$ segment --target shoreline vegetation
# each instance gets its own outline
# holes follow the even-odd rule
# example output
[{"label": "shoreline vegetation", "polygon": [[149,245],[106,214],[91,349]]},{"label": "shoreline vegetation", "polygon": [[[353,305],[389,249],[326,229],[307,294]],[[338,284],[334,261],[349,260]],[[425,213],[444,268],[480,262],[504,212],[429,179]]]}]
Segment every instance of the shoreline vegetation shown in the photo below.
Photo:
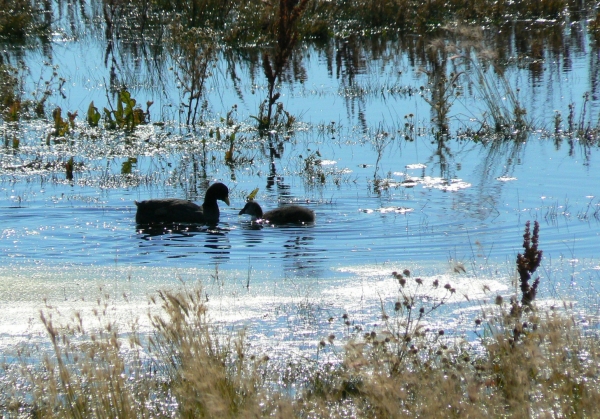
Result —
[{"label": "shoreline vegetation", "polygon": [[588,18],[593,33],[597,30],[598,10],[594,1],[552,0],[526,0],[517,2],[484,0],[466,1],[462,0],[421,2],[414,0],[394,0],[382,2],[367,0],[337,1],[307,0],[274,0],[270,1],[250,0],[235,1],[199,0],[172,1],[168,0],[100,1],[77,5],[62,0],[40,3],[27,0],[5,0],[0,15],[0,37],[5,40],[28,42],[33,34],[48,42],[53,27],[61,17],[63,9],[71,8],[67,23],[74,23],[75,19],[82,18],[82,25],[105,25],[105,34],[127,38],[133,35],[154,35],[153,31],[170,30],[174,28],[168,25],[180,25],[186,28],[211,28],[220,39],[232,47],[241,47],[245,44],[268,44],[273,31],[280,36],[298,19],[298,35],[300,39],[316,39],[321,40],[352,35],[365,36],[381,33],[402,33],[423,34],[451,25],[470,24],[496,26],[522,21],[576,22]]},{"label": "shoreline vegetation", "polygon": [[[4,364],[2,410],[5,417],[82,418],[102,417],[137,418],[141,417],[224,418],[272,417],[327,418],[360,417],[370,418],[441,417],[593,417],[600,399],[600,377],[598,373],[600,349],[596,323],[584,321],[567,306],[540,309],[534,304],[540,279],[535,273],[543,258],[539,246],[539,223],[527,224],[523,238],[523,252],[517,255],[518,290],[508,301],[499,295],[483,306],[474,323],[474,338],[451,336],[450,331],[429,329],[427,320],[456,292],[451,284],[425,283],[407,270],[391,273],[398,284],[397,301],[388,307],[382,304],[380,328],[342,339],[333,335],[321,339],[318,351],[331,355],[326,362],[314,357],[301,360],[273,359],[251,350],[245,331],[211,323],[201,286],[179,291],[161,291],[150,302],[161,309],[150,314],[152,332],[140,334],[134,325],[129,333],[119,329],[100,300],[92,323],[76,311],[65,324],[49,305],[40,314],[53,350],[37,363],[25,362],[32,349],[23,347],[13,365]],[[349,323],[348,314],[340,319]]]},{"label": "shoreline vegetation", "polygon": [[[564,27],[585,27],[596,49],[600,32],[600,14],[594,2],[559,0],[505,2],[478,0],[474,2],[454,1],[450,2],[401,0],[386,1],[246,0],[242,1],[190,0],[174,2],[168,0],[102,1],[77,6],[61,0],[40,4],[23,0],[8,0],[6,9],[18,13],[0,13],[0,39],[8,48],[0,60],[0,114],[6,124],[46,117],[55,122],[54,137],[61,138],[73,133],[82,119],[91,127],[104,127],[108,130],[120,129],[130,133],[139,125],[150,122],[150,102],[143,104],[132,99],[136,85],[123,63],[130,62],[136,67],[148,66],[148,76],[157,79],[176,78],[180,95],[178,114],[183,127],[197,127],[206,122],[210,109],[205,96],[217,60],[226,61],[227,75],[235,90],[240,90],[236,66],[242,63],[248,66],[255,85],[266,84],[266,97],[251,118],[262,136],[270,130],[289,131],[299,117],[287,111],[279,91],[281,84],[303,78],[302,51],[312,44],[330,55],[333,49],[338,50],[334,59],[347,68],[344,76],[350,86],[358,62],[385,54],[386,47],[409,53],[414,66],[422,68],[428,80],[419,93],[431,108],[433,129],[437,135],[448,135],[451,104],[467,91],[474,89],[481,97],[487,110],[472,123],[462,119],[457,134],[477,141],[494,134],[522,140],[522,132],[541,128],[552,134],[552,128],[535,126],[502,74],[512,65],[530,69],[533,78],[541,74],[546,51],[560,61],[567,35]],[[52,95],[69,95],[58,67],[52,67],[52,76],[42,76],[34,93],[25,93],[24,78],[29,70],[20,62],[24,50],[42,47],[51,62],[52,30],[70,39],[77,39],[91,33],[104,44],[104,65],[110,73],[107,89],[108,107],[98,110],[92,101],[87,109],[62,110],[50,105]],[[586,114],[587,97],[577,115],[579,104],[569,104],[569,110],[557,110],[554,116],[554,133],[574,133],[583,140],[597,140],[599,122]],[[488,78],[490,69],[501,82],[499,88]],[[159,124],[166,123],[162,114]]]}]

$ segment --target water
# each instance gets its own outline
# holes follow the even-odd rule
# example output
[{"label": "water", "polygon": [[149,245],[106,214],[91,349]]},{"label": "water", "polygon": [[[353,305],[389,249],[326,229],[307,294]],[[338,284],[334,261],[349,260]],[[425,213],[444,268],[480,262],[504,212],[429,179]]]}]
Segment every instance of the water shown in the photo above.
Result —
[{"label": "water", "polygon": [[[213,318],[252,328],[252,341],[271,350],[313,351],[320,339],[332,333],[351,333],[338,319],[348,312],[357,331],[372,328],[380,321],[381,303],[393,304],[399,292],[390,272],[407,268],[427,281],[453,284],[457,291],[450,305],[431,323],[440,328],[467,328],[483,301],[514,293],[514,260],[521,247],[525,221],[539,220],[544,254],[540,300],[551,305],[562,299],[575,299],[582,305],[593,305],[600,274],[600,203],[598,146],[563,132],[553,135],[554,114],[563,114],[561,129],[565,132],[570,102],[582,116],[584,92],[590,92],[583,121],[597,121],[599,105],[597,87],[593,83],[596,57],[583,47],[572,51],[567,64],[546,52],[545,70],[536,74],[526,67],[509,67],[505,75],[538,129],[518,140],[479,141],[454,135],[441,139],[431,134],[431,108],[418,93],[428,80],[409,56],[391,44],[386,47],[393,58],[367,57],[351,79],[347,63],[332,72],[325,50],[310,46],[304,53],[305,79],[281,86],[284,109],[300,118],[294,133],[259,137],[250,124],[266,94],[263,78],[239,66],[241,99],[226,78],[214,76],[208,97],[215,119],[237,105],[234,165],[223,160],[229,143],[212,137],[206,149],[202,139],[210,138],[210,127],[191,133],[176,128],[178,94],[172,77],[159,86],[140,83],[131,90],[140,103],[153,99],[152,121],[168,120],[166,125],[144,125],[131,135],[111,134],[87,127],[82,117],[92,99],[100,109],[107,104],[104,76],[108,69],[100,65],[103,47],[70,41],[52,43],[59,74],[67,80],[65,97],[52,96],[52,105],[80,112],[75,132],[64,142],[48,137],[52,123],[33,123],[25,130],[3,125],[4,139],[19,137],[17,149],[7,142],[1,152],[0,195],[0,300],[2,348],[20,341],[45,340],[38,313],[46,303],[63,310],[90,310],[107,294],[114,314],[125,324],[139,316],[141,327],[150,330],[145,315],[148,298],[160,289],[203,284]],[[208,183],[219,180],[231,187],[231,208],[221,203],[221,221],[217,229],[195,226],[153,230],[136,227],[134,201],[167,196],[201,200]],[[248,219],[237,215],[250,191],[258,187],[257,201],[266,209],[292,202],[310,207],[318,214],[315,225],[256,228]],[[451,134],[479,124],[486,107],[475,92],[459,97],[451,108]],[[63,164],[72,155],[77,166],[73,182],[65,179]],[[39,54],[27,53],[33,74],[44,73]],[[404,139],[406,120],[415,124],[411,142]],[[124,163],[135,158],[132,172],[123,174]],[[472,82],[463,82],[467,93]]]}]

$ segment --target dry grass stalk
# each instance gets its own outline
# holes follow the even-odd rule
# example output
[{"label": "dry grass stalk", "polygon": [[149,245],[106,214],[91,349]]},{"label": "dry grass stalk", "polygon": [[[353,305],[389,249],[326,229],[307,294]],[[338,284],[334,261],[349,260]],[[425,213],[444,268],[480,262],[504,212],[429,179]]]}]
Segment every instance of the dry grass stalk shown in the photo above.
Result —
[{"label": "dry grass stalk", "polygon": [[[430,288],[406,271],[392,274],[398,285],[398,298],[390,310],[382,301],[382,324],[361,337],[349,338],[342,352],[335,352],[339,362],[321,364],[299,360],[296,366],[291,362],[277,368],[268,358],[250,354],[244,333],[221,329],[209,321],[201,288],[176,292],[162,291],[151,301],[161,309],[150,316],[154,332],[144,342],[133,329],[127,351],[125,340],[109,317],[108,304],[101,301],[95,312],[98,326],[89,329],[79,313],[59,327],[50,307],[42,315],[54,354],[44,358],[41,365],[24,365],[31,390],[20,396],[12,392],[8,401],[4,395],[0,404],[11,415],[16,412],[28,417],[67,418],[133,417],[224,418],[354,417],[369,418],[458,417],[593,417],[600,402],[600,340],[595,326],[587,328],[570,315],[571,307],[542,314],[533,310],[520,310],[517,314],[499,298],[497,310],[484,314],[487,320],[474,322],[485,331],[478,340],[450,337],[444,332],[427,326],[426,317],[436,312],[455,292],[451,286],[434,282]],[[539,265],[542,251],[538,249],[539,226],[534,225],[533,233],[526,227],[524,238],[525,253],[517,258],[528,279]],[[521,302],[522,307],[532,308],[535,285],[522,292],[530,299]],[[332,335],[318,347],[323,351],[333,348],[336,337]],[[350,326],[349,314],[341,317]]]},{"label": "dry grass stalk", "polygon": [[539,277],[535,279],[532,285],[529,284],[532,274],[537,270],[541,262],[543,252],[538,249],[539,239],[539,224],[536,220],[534,223],[533,235],[530,231],[530,222],[528,221],[525,229],[523,247],[525,250],[523,254],[519,253],[517,256],[517,269],[520,279],[522,296],[521,303],[524,306],[530,306],[535,298],[540,279]]}]

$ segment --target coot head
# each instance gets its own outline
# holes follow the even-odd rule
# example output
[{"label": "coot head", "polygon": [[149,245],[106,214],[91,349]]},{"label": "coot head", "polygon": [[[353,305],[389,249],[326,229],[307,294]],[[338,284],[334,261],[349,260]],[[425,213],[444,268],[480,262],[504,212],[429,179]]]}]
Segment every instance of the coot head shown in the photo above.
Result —
[{"label": "coot head", "polygon": [[263,211],[261,207],[257,202],[253,201],[249,201],[239,213],[239,215],[245,215],[243,214],[249,215],[253,218],[257,219],[261,219],[263,216]]},{"label": "coot head", "polygon": [[223,183],[217,182],[210,186],[207,190],[205,196],[205,202],[216,202],[216,200],[220,200],[224,202],[229,206],[230,205],[229,196],[229,190],[227,186]]}]

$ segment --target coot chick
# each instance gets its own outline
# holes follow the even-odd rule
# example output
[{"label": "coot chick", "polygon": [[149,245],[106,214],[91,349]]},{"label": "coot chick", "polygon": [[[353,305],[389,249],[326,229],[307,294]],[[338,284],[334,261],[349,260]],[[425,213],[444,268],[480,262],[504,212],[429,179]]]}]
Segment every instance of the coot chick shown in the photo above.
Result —
[{"label": "coot chick", "polygon": [[283,206],[270,211],[264,212],[258,203],[254,201],[249,201],[239,213],[239,215],[246,214],[252,216],[253,219],[260,219],[265,220],[272,224],[292,224],[311,223],[315,221],[315,215],[313,211],[307,208],[295,205]]},{"label": "coot chick", "polygon": [[157,199],[147,200],[139,202],[135,201],[137,207],[136,218],[136,223],[140,224],[161,223],[197,223],[213,225],[218,223],[220,214],[217,200],[220,200],[230,205],[227,186],[222,183],[215,183],[208,188],[205,195],[204,203],[200,206],[192,202],[181,199]]}]

